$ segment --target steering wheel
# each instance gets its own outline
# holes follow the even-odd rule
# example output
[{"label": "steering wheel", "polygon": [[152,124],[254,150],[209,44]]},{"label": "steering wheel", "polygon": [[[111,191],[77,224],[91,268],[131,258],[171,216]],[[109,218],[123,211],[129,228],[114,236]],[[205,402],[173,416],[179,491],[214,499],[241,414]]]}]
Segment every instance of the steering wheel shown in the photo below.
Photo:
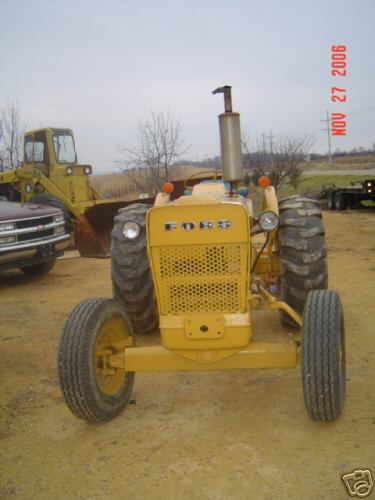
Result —
[{"label": "steering wheel", "polygon": [[[202,174],[210,174],[210,176],[214,181],[218,180],[219,177],[222,178],[222,173],[218,171],[212,170],[208,170],[206,171],[202,171],[196,172],[187,177],[184,182],[184,189],[190,191],[192,191],[194,185],[188,185],[189,181],[197,177],[198,176],[202,176]],[[207,180],[207,178],[203,177],[204,180]]]}]

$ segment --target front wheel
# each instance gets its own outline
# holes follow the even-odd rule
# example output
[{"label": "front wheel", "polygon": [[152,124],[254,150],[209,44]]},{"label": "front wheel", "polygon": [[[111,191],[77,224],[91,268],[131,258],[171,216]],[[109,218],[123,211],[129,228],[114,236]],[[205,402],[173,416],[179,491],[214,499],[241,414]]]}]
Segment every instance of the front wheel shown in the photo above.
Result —
[{"label": "front wheel", "polygon": [[306,304],[303,316],[301,359],[302,381],[304,400],[307,411],[311,418],[318,421],[335,421],[341,414],[345,403],[346,381],[345,352],[344,323],[341,302],[337,293],[325,290],[310,291]]},{"label": "front wheel", "polygon": [[85,299],[73,309],[66,322],[60,342],[58,358],[58,371],[60,387],[68,407],[75,416],[93,422],[103,422],[111,420],[123,410],[129,399],[132,389],[135,376],[133,372],[126,372],[122,369],[112,367],[109,362],[109,356],[122,350],[133,341],[133,335],[131,327],[123,308],[114,300],[101,298]]},{"label": "front wheel", "polygon": [[27,266],[20,267],[20,269],[24,274],[32,276],[37,276],[46,274],[51,271],[55,264],[56,260],[57,259],[54,259],[49,261]]}]

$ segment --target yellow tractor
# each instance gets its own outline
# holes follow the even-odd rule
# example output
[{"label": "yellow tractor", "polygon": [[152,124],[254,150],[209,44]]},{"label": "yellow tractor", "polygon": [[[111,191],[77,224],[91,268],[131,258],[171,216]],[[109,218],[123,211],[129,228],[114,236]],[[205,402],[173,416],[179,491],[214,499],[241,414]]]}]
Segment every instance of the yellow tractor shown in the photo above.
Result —
[{"label": "yellow tractor", "polygon": [[[65,214],[67,224],[75,233],[75,246],[83,256],[92,257],[105,257],[110,255],[111,235],[114,217],[120,208],[129,205],[135,201],[121,201],[110,199],[104,199],[90,184],[89,176],[92,172],[92,166],[78,164],[73,135],[71,129],[53,128],[46,128],[27,132],[24,137],[24,160],[22,166],[14,170],[0,173],[0,195],[4,195],[11,200],[44,204],[62,208]],[[141,202],[151,201],[146,199]]]},{"label": "yellow tractor", "polygon": [[[75,307],[66,321],[59,348],[58,365],[60,385],[67,404],[73,414],[88,421],[103,422],[114,418],[126,405],[130,397],[136,371],[218,370],[256,368],[291,368],[301,364],[303,393],[307,411],[312,419],[331,421],[340,417],[345,402],[345,353],[343,312],[337,292],[327,290],[326,248],[321,213],[318,203],[302,196],[295,196],[278,201],[273,187],[264,178],[264,208],[258,217],[253,213],[251,200],[239,194],[243,173],[239,114],[232,111],[231,88],[225,85],[213,93],[224,93],[226,111],[219,115],[223,176],[223,181],[214,180],[194,185],[190,193],[170,201],[171,185],[166,184],[163,192],[158,194],[152,207],[138,204],[119,210],[112,234],[112,264],[113,298],[96,298],[85,300]],[[274,342],[270,331],[268,340],[256,340],[253,326],[257,308],[276,309],[280,311],[282,338]],[[135,335],[159,329],[162,344],[135,347]]]}]

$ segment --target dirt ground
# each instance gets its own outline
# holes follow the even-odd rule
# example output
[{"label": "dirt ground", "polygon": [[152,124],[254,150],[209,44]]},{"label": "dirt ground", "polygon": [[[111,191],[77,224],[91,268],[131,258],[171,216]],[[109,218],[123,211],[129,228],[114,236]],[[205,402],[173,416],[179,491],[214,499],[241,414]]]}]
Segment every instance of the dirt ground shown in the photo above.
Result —
[{"label": "dirt ground", "polygon": [[[325,218],[328,241],[330,287],[340,292],[344,307],[346,324],[348,371],[347,404],[342,418],[336,423],[327,424],[310,421],[303,406],[299,369],[188,373],[137,374],[132,398],[136,400],[117,418],[108,424],[90,425],[71,416],[61,396],[56,373],[56,356],[60,333],[68,313],[79,300],[94,296],[111,296],[109,260],[76,258],[59,261],[51,274],[40,279],[30,279],[17,272],[0,277],[1,418],[0,423],[0,498],[77,499],[109,498],[114,499],[343,499],[348,497],[341,478],[342,474],[361,468],[369,468],[375,475],[375,343],[375,211],[362,210],[343,213],[326,213]],[[264,334],[279,326],[274,311],[268,325],[263,322]],[[375,498],[375,489],[369,497]]]}]

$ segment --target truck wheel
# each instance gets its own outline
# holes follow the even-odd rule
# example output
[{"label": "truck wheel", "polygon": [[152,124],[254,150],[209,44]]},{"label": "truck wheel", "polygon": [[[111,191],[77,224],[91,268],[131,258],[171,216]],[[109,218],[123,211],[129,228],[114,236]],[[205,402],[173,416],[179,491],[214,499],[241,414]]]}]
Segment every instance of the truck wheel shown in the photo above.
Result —
[{"label": "truck wheel", "polygon": [[[307,297],[310,291],[317,289],[326,289],[328,280],[326,256],[325,233],[322,218],[321,209],[317,200],[309,199],[298,195],[283,199],[279,202],[280,222],[278,233],[278,244],[281,263],[281,274],[280,285],[281,299],[302,315]],[[281,319],[284,326],[291,327],[297,327],[296,323],[285,313],[280,311]]]},{"label": "truck wheel", "polygon": [[41,194],[31,197],[28,201],[28,203],[42,204],[54,207],[61,209],[64,213],[66,223],[66,227],[69,232],[72,230],[72,222],[70,214],[68,210],[65,206],[61,200],[53,196],[45,194]]},{"label": "truck wheel", "polygon": [[20,270],[25,274],[34,276],[47,274],[54,267],[56,260],[57,259],[54,259],[49,261],[33,265],[28,266],[20,267]]},{"label": "truck wheel", "polygon": [[346,210],[347,206],[345,194],[339,191],[338,190],[335,194],[335,204],[336,210],[341,211]]},{"label": "truck wheel", "polygon": [[[136,334],[149,333],[157,331],[159,323],[158,312],[153,283],[147,254],[146,223],[146,215],[150,206],[142,204],[134,204],[120,210],[114,220],[114,228],[112,232],[111,270],[113,293],[114,298],[122,304],[129,317],[133,329]],[[140,229],[139,236],[133,240],[125,239],[123,232],[123,227],[126,222],[136,222]]]},{"label": "truck wheel", "polygon": [[135,374],[108,366],[107,353],[116,353],[118,344],[132,339],[133,335],[131,327],[126,315],[121,306],[114,299],[93,298],[82,301],[72,311],[65,324],[60,343],[58,357],[58,373],[60,386],[67,405],[74,415],[85,420],[95,422],[102,422],[111,420],[121,412],[127,404],[132,390]]},{"label": "truck wheel", "polygon": [[336,209],[335,202],[335,198],[334,193],[330,192],[327,196],[327,204],[328,210],[334,210]]},{"label": "truck wheel", "polygon": [[338,294],[332,291],[318,290],[310,293],[306,303],[303,319],[301,358],[302,382],[305,405],[308,413],[312,419],[322,421],[334,421],[341,415],[345,402],[346,382],[344,322],[341,303]]}]

